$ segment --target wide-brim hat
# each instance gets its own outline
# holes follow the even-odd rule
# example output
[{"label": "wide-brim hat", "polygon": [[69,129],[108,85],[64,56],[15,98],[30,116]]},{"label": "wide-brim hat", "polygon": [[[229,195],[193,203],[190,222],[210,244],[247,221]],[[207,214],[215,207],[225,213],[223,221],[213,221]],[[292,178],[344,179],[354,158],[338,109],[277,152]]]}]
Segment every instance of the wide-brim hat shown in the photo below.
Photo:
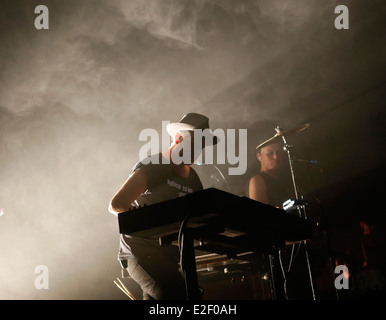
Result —
[{"label": "wide-brim hat", "polygon": [[[170,136],[174,138],[176,133],[179,131],[192,131],[195,129],[200,129],[202,130],[209,129],[209,120],[206,116],[196,113],[188,113],[183,116],[180,122],[171,123],[166,126],[166,129]],[[205,134],[205,137],[212,138],[205,142],[209,146],[211,142],[214,145],[219,142],[219,138],[210,132]]]}]

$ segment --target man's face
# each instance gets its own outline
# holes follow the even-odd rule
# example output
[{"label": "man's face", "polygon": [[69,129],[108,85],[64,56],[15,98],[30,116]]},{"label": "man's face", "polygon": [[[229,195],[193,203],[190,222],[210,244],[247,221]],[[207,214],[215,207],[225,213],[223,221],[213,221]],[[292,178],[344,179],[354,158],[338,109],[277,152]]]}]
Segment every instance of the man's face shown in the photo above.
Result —
[{"label": "man's face", "polygon": [[258,159],[261,163],[261,171],[267,171],[279,169],[283,164],[285,159],[285,152],[281,143],[275,143],[274,144],[263,147],[259,153],[257,153],[257,157]]},{"label": "man's face", "polygon": [[184,131],[177,134],[176,138],[179,142],[180,144],[180,148],[181,148],[179,152],[180,157],[183,157],[183,153],[185,148],[189,151],[190,157],[190,163],[188,164],[192,164],[201,153],[205,146],[205,142],[203,138],[199,136],[199,139],[201,139],[201,143],[200,145],[198,140],[198,146],[200,146],[198,150],[195,150],[195,136],[193,131]]}]

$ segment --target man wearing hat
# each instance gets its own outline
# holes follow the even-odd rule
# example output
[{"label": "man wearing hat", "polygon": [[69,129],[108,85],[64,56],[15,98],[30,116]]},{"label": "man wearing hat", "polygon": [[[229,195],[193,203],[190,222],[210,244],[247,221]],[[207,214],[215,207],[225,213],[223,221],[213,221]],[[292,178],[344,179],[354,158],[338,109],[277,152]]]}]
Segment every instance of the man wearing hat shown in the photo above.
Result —
[{"label": "man wearing hat", "polygon": [[[149,156],[136,164],[131,171],[127,180],[112,199],[109,206],[109,211],[115,215],[126,211],[136,205],[153,204],[175,198],[204,189],[196,172],[190,166],[199,155],[194,149],[195,131],[209,129],[209,119],[201,114],[193,113],[187,113],[178,123],[169,123],[166,129],[173,139],[170,148],[165,152]],[[121,234],[119,252],[118,257],[121,263],[127,270],[132,279],[141,286],[144,300],[169,300],[186,299],[185,281],[178,268],[179,252],[176,246],[161,246],[154,240]],[[205,142],[200,151],[210,143],[217,144],[217,138],[212,135]],[[184,151],[189,153],[189,159],[183,156]],[[159,212],[160,215],[167,215],[167,212]],[[174,159],[181,159],[181,155],[183,162]]]}]

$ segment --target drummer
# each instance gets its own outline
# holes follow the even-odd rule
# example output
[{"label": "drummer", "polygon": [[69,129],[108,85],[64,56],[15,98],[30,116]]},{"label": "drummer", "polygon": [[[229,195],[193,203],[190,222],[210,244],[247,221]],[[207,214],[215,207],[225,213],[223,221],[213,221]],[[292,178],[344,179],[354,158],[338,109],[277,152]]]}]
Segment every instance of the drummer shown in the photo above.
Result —
[{"label": "drummer", "polygon": [[[294,198],[294,191],[292,187],[291,174],[289,164],[289,160],[284,149],[284,142],[282,138],[299,132],[308,127],[308,124],[290,131],[281,132],[257,146],[256,151],[257,164],[259,167],[259,173],[250,178],[248,190],[250,198],[266,204],[282,208],[284,202],[289,199]],[[269,256],[271,268],[271,275],[273,298],[277,300],[290,299],[307,299],[311,296],[307,281],[307,271],[304,264],[304,247],[297,249],[297,258],[293,261],[293,256],[291,252],[292,247],[279,249],[279,252]],[[284,273],[282,266],[289,270]],[[288,266],[292,265],[290,272]]]},{"label": "drummer", "polygon": [[288,161],[286,157],[286,154],[283,148],[283,142],[276,138],[275,141],[269,144],[264,143],[258,146],[256,156],[258,165],[260,168],[260,172],[252,177],[249,181],[249,197],[260,202],[276,206],[281,207],[284,202],[292,196],[293,192],[291,189],[290,177],[288,173]]}]

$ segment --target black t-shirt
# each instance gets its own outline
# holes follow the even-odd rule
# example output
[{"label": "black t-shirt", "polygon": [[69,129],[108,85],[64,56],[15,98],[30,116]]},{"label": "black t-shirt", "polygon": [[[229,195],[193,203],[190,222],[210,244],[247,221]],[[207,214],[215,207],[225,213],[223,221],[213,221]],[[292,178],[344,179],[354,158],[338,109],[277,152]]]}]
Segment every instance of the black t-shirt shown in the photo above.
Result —
[{"label": "black t-shirt", "polygon": [[[189,176],[186,178],[179,175],[172,169],[172,165],[168,164],[163,164],[162,160],[166,161],[161,154],[156,154],[147,159],[137,163],[133,168],[130,173],[131,174],[140,169],[148,178],[148,187],[146,191],[142,193],[136,201],[138,205],[149,205],[180,197],[203,189],[202,183],[194,169],[190,168]],[[158,243],[153,240],[145,239],[128,235],[121,235],[120,240],[120,245],[118,257],[121,261],[136,255],[145,254],[149,250],[159,247]],[[167,212],[161,212],[158,214],[167,214]]]}]

